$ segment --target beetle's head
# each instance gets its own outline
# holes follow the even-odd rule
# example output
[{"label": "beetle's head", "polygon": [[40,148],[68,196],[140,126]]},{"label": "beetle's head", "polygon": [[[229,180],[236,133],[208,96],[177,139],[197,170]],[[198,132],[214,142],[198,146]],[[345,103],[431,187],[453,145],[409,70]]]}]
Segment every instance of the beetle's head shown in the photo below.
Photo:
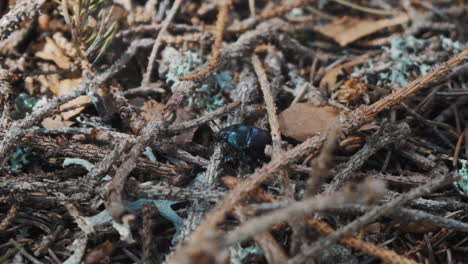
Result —
[{"label": "beetle's head", "polygon": [[217,133],[215,135],[215,140],[218,141],[226,141],[228,138],[231,132],[232,131],[227,130],[223,130],[223,129],[221,130]]}]

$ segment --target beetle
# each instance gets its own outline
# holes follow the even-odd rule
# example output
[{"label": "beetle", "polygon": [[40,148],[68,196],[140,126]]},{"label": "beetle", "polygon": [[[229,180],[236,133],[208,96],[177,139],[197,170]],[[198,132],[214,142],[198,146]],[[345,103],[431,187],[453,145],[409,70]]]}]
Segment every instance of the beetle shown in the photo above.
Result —
[{"label": "beetle", "polygon": [[237,150],[246,152],[248,151],[252,151],[254,155],[263,155],[265,146],[272,143],[271,137],[269,132],[265,130],[253,126],[238,124],[226,127],[222,129],[216,134],[215,138],[219,141],[223,141],[228,143],[232,147]]}]

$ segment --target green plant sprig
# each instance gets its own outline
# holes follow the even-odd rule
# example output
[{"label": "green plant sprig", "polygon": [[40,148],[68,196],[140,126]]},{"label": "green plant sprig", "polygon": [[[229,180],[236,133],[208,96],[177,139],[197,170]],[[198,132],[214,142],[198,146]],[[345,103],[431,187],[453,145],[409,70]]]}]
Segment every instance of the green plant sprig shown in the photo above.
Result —
[{"label": "green plant sprig", "polygon": [[112,41],[118,28],[118,22],[111,16],[113,7],[107,8],[107,0],[53,0],[61,6],[61,13],[70,29],[72,37],[72,41],[77,51],[81,61],[93,64],[102,56]]}]

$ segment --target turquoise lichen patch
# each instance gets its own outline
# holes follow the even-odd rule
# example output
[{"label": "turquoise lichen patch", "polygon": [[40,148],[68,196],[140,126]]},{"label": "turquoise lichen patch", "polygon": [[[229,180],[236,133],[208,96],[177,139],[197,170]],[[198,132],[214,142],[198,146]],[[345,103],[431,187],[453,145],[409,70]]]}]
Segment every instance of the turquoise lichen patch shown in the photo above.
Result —
[{"label": "turquoise lichen patch", "polygon": [[83,167],[88,171],[90,171],[94,168],[94,164],[86,160],[78,158],[65,158],[65,159],[62,166],[65,168],[66,166],[75,165],[79,165]]},{"label": "turquoise lichen patch", "polygon": [[152,162],[157,162],[156,156],[154,154],[151,148],[151,147],[148,146],[144,149],[146,150],[142,153]]},{"label": "turquoise lichen patch", "polygon": [[221,89],[225,89],[230,90],[234,89],[232,82],[232,76],[229,74],[225,72],[220,72],[222,73],[216,74],[214,76],[216,83],[216,85]]},{"label": "turquoise lichen patch", "polygon": [[[181,52],[171,47],[167,47],[162,52],[162,59],[160,63],[159,72],[160,77],[165,79],[172,89],[180,83],[179,77],[188,76],[194,73],[197,69],[200,70],[201,59],[198,54],[189,51]],[[232,80],[232,76],[227,72],[220,72],[207,78],[199,88],[195,89],[188,99],[189,106],[195,105],[198,108],[210,112],[224,106],[224,100],[222,94],[224,90],[233,90],[234,86]]]},{"label": "turquoise lichen patch", "polygon": [[30,113],[32,112],[34,107],[40,100],[40,99],[33,97],[29,96],[25,93],[20,93],[16,99],[15,100],[15,110],[19,112],[19,113],[23,115],[26,113]]},{"label": "turquoise lichen patch", "polygon": [[424,51],[424,50],[428,44],[426,41],[412,37],[406,38],[397,38],[392,40],[390,50],[390,56],[394,64],[392,68],[390,83],[393,84],[398,83],[402,85],[407,85],[409,76],[412,70],[418,69],[419,74],[425,74],[430,71],[430,65],[425,64],[417,60],[414,55]]},{"label": "turquoise lichen patch", "polygon": [[27,157],[29,153],[29,148],[16,148],[16,149],[13,153],[10,160],[11,168],[14,170],[20,170],[26,165],[30,162],[29,161],[27,158]]},{"label": "turquoise lichen patch", "polygon": [[165,76],[166,82],[171,84],[171,89],[180,82],[179,77],[191,75],[189,74],[200,66],[201,60],[198,54],[189,51],[181,52],[170,46],[165,48],[162,52],[162,59],[160,63],[159,72],[160,76]]},{"label": "turquoise lichen patch", "polygon": [[255,255],[264,255],[264,253],[262,249],[256,246],[249,246],[251,247],[241,248],[239,246],[239,248],[231,258],[231,264],[239,264],[246,263],[246,259],[250,256]]},{"label": "turquoise lichen patch", "polygon": [[458,192],[462,195],[468,197],[468,170],[467,165],[468,161],[460,159],[460,160],[462,167],[456,171],[460,178],[459,180],[453,182],[453,184]]},{"label": "turquoise lichen patch", "polygon": [[[14,104],[15,110],[15,118],[23,118],[29,113],[33,112],[37,108],[47,103],[47,98],[40,99],[30,96],[25,93],[20,93],[16,99]],[[30,152],[30,148],[21,148],[17,147],[13,153],[9,161],[10,165],[11,165],[11,169],[15,170],[19,170],[23,169],[25,165],[29,164],[29,160],[27,158]]]},{"label": "turquoise lichen patch", "polygon": [[[428,73],[440,60],[439,55],[442,50],[448,51],[449,54],[454,54],[464,50],[468,47],[468,43],[457,42],[443,36],[435,37],[428,39],[419,39],[411,36],[404,38],[394,38],[391,42],[389,47],[382,47],[390,56],[384,59],[386,63],[390,63],[391,66],[375,72],[377,74],[365,74],[362,78],[369,84],[380,86],[394,86],[392,85],[406,86],[414,78],[413,74],[420,75]],[[371,60],[362,66],[360,70],[367,69],[371,70],[380,64],[375,65]],[[456,86],[464,87],[458,81]],[[427,55],[420,55],[422,54],[429,54]]]},{"label": "turquoise lichen patch", "polygon": [[20,93],[16,99],[15,98],[15,103],[14,105],[17,117],[19,118],[23,118],[27,113],[31,113],[32,112],[36,109],[41,107],[47,104],[47,99],[45,98],[40,99],[38,98],[32,97],[28,95],[25,93]]}]

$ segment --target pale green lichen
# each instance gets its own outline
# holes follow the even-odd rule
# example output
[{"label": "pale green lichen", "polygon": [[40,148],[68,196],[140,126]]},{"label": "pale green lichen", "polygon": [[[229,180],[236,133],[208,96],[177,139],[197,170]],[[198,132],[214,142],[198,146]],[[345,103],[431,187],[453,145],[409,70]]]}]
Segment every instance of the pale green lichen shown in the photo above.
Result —
[{"label": "pale green lichen", "polygon": [[199,55],[190,51],[186,51],[181,53],[172,47],[168,46],[162,52],[162,56],[159,69],[159,74],[161,77],[165,77],[167,83],[168,83],[173,87],[179,83],[179,78],[184,76],[188,76],[191,72],[198,68],[201,62]]},{"label": "pale green lichen", "polygon": [[[201,62],[199,55],[190,51],[180,52],[171,47],[166,47],[162,52],[162,57],[159,69],[159,73],[160,77],[165,78],[166,82],[170,85],[171,89],[180,83],[179,77],[187,76],[191,74],[194,70],[199,69]],[[223,90],[233,90],[232,76],[224,71],[207,78],[201,86],[192,93],[188,100],[189,105],[193,105],[200,109],[201,109],[211,112],[225,105],[222,95]]]},{"label": "pale green lichen", "polygon": [[232,84],[232,76],[225,72],[221,72],[207,79],[204,84],[193,93],[188,99],[189,104],[194,105],[199,109],[203,109],[209,112],[213,111],[225,105],[222,95],[223,90],[231,90],[234,88]]},{"label": "pale green lichen", "polygon": [[[391,62],[391,66],[381,71],[377,72],[376,76],[366,75],[362,78],[369,84],[380,86],[392,86],[394,85],[405,86],[414,78],[415,74],[418,76],[428,73],[440,60],[439,56],[450,56],[468,48],[468,44],[457,42],[443,36],[436,37],[429,39],[419,39],[412,36],[404,38],[396,38],[391,41],[391,46],[382,48],[389,53],[389,57],[379,61],[379,63],[384,63]],[[378,66],[370,61],[362,68],[371,70]],[[464,87],[464,81],[460,80],[455,86]]]},{"label": "pale green lichen", "polygon": [[[25,93],[20,93],[16,99],[14,104],[15,110],[15,114],[16,118],[24,118],[27,114],[32,112],[36,109],[47,103],[47,98],[40,99],[30,96]],[[25,165],[29,164],[29,160],[27,158],[30,148],[16,148],[12,154],[11,158],[10,158],[9,162],[11,169],[15,170],[19,170],[23,169]]]},{"label": "pale green lichen", "polygon": [[39,98],[32,97],[28,95],[25,93],[20,93],[16,99],[15,98],[15,103],[14,105],[16,113],[16,115],[20,118],[24,117],[26,114],[30,113],[48,103],[46,98],[37,99]]},{"label": "pale green lichen", "polygon": [[458,192],[462,195],[468,197],[468,170],[467,165],[468,161],[466,160],[461,159],[459,160],[462,166],[459,170],[456,171],[460,178],[459,180],[453,182],[453,184]]},{"label": "pale green lichen", "polygon": [[10,160],[11,169],[16,170],[20,170],[26,165],[29,163],[29,159],[28,161],[27,156],[29,153],[29,148],[16,148],[16,149],[13,153]]},{"label": "pale green lichen", "polygon": [[417,70],[419,74],[424,74],[430,71],[431,66],[421,62],[415,57],[415,54],[420,54],[424,51],[428,44],[427,42],[423,40],[417,39],[411,36],[407,38],[397,38],[392,40],[390,50],[389,49],[391,59],[394,63],[392,68],[391,66],[390,80],[390,84],[395,84],[397,83],[404,86],[408,83],[408,78],[413,70]]},{"label": "pale green lichen", "polygon": [[31,113],[33,108],[39,100],[38,98],[28,96],[26,93],[20,93],[16,99],[15,100],[15,110],[21,114]]},{"label": "pale green lichen", "polygon": [[142,153],[152,162],[157,162],[156,156],[154,154],[151,148],[151,147],[148,146],[144,149],[146,150]]},{"label": "pale green lichen", "polygon": [[64,167],[72,165],[79,165],[83,167],[88,171],[91,171],[94,167],[95,165],[88,161],[83,159],[77,158],[65,158],[62,165]]},{"label": "pale green lichen", "polygon": [[248,263],[248,258],[254,255],[264,255],[264,253],[262,249],[256,246],[252,246],[244,248],[240,247],[234,252],[236,253],[232,255],[230,260],[231,264],[239,264]]}]

